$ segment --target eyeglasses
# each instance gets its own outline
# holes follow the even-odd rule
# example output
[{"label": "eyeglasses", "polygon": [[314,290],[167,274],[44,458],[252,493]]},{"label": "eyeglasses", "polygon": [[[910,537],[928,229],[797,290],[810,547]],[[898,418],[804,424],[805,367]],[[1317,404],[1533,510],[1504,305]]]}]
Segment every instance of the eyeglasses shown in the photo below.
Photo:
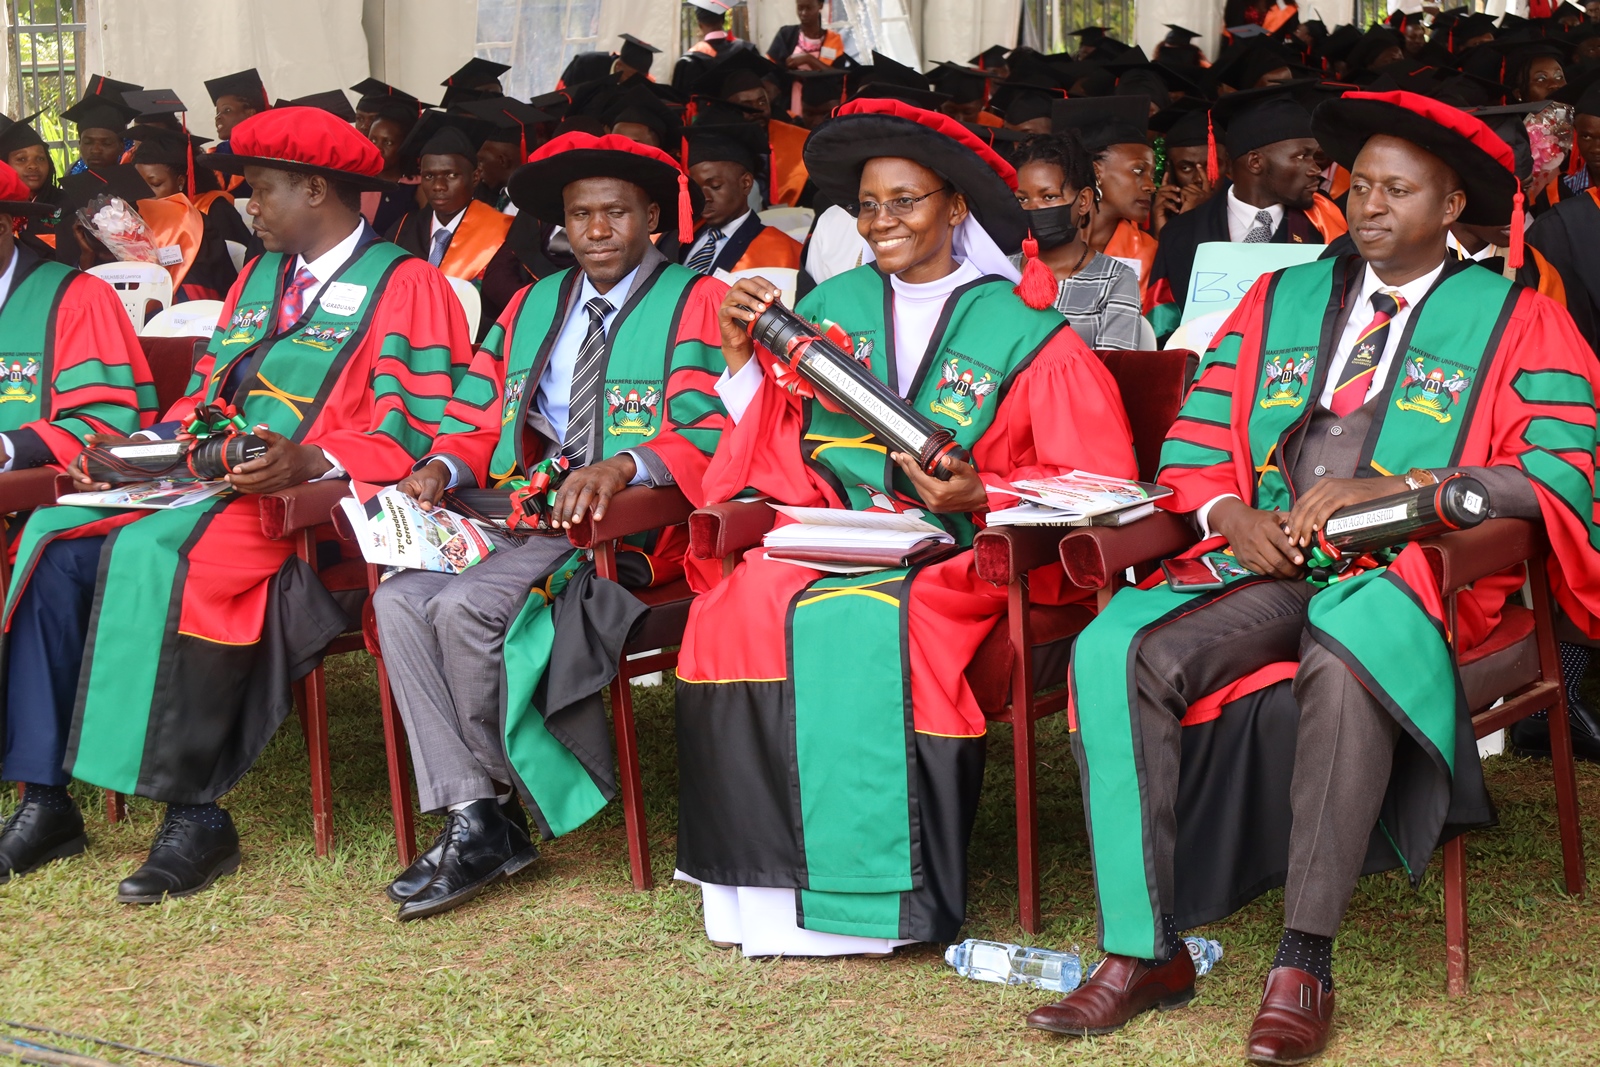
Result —
[{"label": "eyeglasses", "polygon": [[948,185],[918,197],[904,196],[886,200],[881,203],[869,200],[852,202],[842,205],[851,216],[858,218],[865,217],[870,219],[876,216],[881,207],[892,218],[900,218],[908,215],[923,201],[937,194],[954,191],[953,187]]}]

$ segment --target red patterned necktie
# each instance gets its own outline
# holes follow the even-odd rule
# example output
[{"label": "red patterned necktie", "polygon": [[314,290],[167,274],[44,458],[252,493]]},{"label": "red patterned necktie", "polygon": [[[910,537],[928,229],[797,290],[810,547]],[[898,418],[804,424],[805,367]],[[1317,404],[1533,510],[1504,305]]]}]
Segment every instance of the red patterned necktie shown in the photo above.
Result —
[{"label": "red patterned necktie", "polygon": [[316,282],[316,278],[306,267],[301,267],[286,287],[281,301],[277,327],[277,332],[281,334],[291,329],[300,319],[304,311],[304,295]]},{"label": "red patterned necktie", "polygon": [[1330,410],[1339,418],[1344,418],[1362,406],[1386,347],[1391,320],[1405,305],[1405,300],[1398,292],[1380,291],[1371,297],[1375,315],[1358,337],[1352,351],[1346,361],[1329,405]]}]

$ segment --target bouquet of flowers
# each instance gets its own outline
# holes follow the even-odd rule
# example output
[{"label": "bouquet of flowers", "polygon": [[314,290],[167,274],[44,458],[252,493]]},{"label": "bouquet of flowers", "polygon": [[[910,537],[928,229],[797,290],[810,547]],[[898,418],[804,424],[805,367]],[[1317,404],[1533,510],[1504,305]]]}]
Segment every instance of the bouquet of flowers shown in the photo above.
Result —
[{"label": "bouquet of flowers", "polygon": [[149,227],[136,211],[120,197],[101,193],[77,211],[78,220],[84,227],[86,232],[102,243],[120,261],[159,264],[160,258]]}]

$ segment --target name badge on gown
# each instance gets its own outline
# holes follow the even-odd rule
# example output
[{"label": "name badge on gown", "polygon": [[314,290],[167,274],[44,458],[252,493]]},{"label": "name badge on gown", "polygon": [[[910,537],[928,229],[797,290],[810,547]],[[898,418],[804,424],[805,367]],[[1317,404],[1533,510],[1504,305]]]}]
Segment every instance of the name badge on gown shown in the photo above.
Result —
[{"label": "name badge on gown", "polygon": [[366,286],[345,282],[332,282],[326,286],[319,300],[322,309],[332,314],[342,316],[353,316],[359,311],[368,291]]}]

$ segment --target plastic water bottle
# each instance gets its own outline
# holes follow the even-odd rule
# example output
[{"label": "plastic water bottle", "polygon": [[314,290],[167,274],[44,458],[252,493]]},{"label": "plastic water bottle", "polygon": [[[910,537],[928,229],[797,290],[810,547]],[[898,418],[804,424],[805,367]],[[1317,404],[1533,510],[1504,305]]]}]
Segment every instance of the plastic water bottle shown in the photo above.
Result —
[{"label": "plastic water bottle", "polygon": [[946,948],[945,959],[962,977],[1008,985],[1019,985],[1060,993],[1070,992],[1080,984],[1082,973],[1080,957],[1076,951],[1059,951],[968,938],[965,942]]},{"label": "plastic water bottle", "polygon": [[1184,939],[1197,976],[1207,975],[1224,956],[1223,948],[1218,941],[1187,935]]}]

